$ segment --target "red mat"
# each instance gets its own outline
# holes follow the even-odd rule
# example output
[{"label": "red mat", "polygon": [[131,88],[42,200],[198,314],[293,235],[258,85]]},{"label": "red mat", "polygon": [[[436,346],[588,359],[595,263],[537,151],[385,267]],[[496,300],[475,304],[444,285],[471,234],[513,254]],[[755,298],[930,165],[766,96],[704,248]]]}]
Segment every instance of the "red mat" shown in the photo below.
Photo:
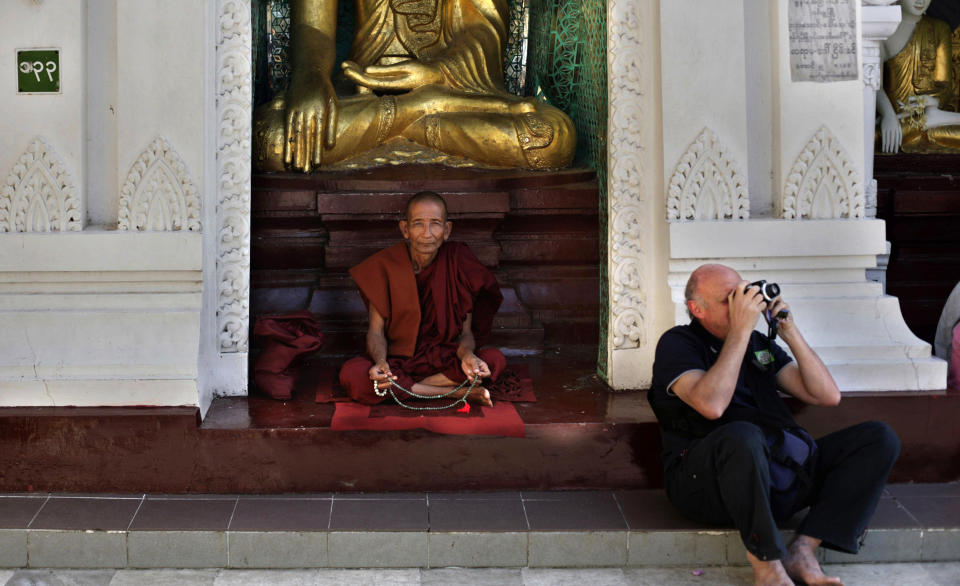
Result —
[{"label": "red mat", "polygon": [[407,409],[396,404],[382,404],[370,406],[352,402],[340,402],[336,404],[331,426],[332,430],[378,430],[382,431],[423,429],[442,434],[461,435],[479,435],[517,437],[525,437],[524,424],[512,403],[500,400],[491,407],[471,406],[469,413],[450,410],[439,412],[420,412]]}]

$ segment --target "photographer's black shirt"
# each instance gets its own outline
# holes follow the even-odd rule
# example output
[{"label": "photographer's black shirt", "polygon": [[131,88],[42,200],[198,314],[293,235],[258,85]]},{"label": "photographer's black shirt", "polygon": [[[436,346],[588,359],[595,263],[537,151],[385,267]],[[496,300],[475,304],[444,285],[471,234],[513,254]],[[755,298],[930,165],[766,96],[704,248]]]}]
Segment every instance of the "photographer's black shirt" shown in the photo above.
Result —
[{"label": "photographer's black shirt", "polygon": [[716,420],[708,420],[674,394],[670,388],[677,379],[687,372],[697,370],[705,372],[715,364],[724,342],[713,336],[695,319],[691,324],[672,328],[663,334],[656,347],[652,386],[648,396],[659,422],[664,446],[662,456],[665,468],[671,467],[693,440],[706,435],[721,424],[740,420],[787,425],[795,425],[789,411],[777,392],[776,374],[793,360],[780,346],[759,332],[753,331],[742,363],[733,398],[722,417]]}]

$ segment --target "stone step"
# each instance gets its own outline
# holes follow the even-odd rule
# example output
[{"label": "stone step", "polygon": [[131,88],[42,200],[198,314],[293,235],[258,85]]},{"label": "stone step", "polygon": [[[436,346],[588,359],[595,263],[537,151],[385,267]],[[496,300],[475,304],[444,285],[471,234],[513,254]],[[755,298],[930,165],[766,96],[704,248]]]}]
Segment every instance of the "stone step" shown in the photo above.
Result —
[{"label": "stone step", "polygon": [[[615,491],[540,491],[283,495],[279,496],[235,495],[0,495],[0,568],[319,568],[573,567],[720,566],[746,564],[746,555],[738,533],[729,528],[706,526],[682,518],[668,502],[662,490],[623,490]],[[822,563],[953,561],[960,559],[960,527],[956,513],[960,497],[960,483],[920,485],[891,485],[885,492],[858,556],[821,550]],[[785,525],[784,534],[788,539],[803,513]]]}]

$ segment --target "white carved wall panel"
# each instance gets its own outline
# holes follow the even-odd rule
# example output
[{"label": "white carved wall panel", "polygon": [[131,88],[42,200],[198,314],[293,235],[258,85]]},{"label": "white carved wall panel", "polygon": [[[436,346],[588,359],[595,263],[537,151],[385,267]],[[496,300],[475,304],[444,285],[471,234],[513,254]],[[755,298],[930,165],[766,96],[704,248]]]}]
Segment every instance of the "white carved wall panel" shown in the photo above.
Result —
[{"label": "white carved wall panel", "polygon": [[781,205],[781,217],[788,219],[811,218],[819,219],[842,218],[863,218],[865,209],[864,187],[856,166],[840,143],[827,127],[821,126],[807,144],[795,161],[787,177]]},{"label": "white carved wall panel", "polygon": [[78,231],[83,229],[82,210],[73,179],[56,153],[41,137],[36,137],[14,165],[0,190],[0,232],[31,232]]},{"label": "white carved wall panel", "polygon": [[634,0],[609,0],[607,17],[608,31],[608,90],[609,110],[608,133],[608,193],[610,257],[609,261],[610,327],[608,344],[617,349],[636,348],[646,343],[647,333],[646,319],[647,307],[644,278],[649,253],[644,246],[644,212],[647,200],[640,181],[644,173],[638,130],[643,127],[645,101],[640,89],[643,44],[640,34],[641,6]]},{"label": "white carved wall panel", "polygon": [[123,230],[147,230],[160,231],[183,230],[199,231],[201,226],[199,194],[183,160],[164,138],[158,136],[140,155],[133,164],[121,189],[118,216],[118,229]]},{"label": "white carved wall panel", "polygon": [[749,200],[746,190],[746,183],[739,171],[738,166],[717,136],[708,128],[704,128],[677,163],[668,188],[667,215],[670,221],[693,220],[747,219],[749,215]]},{"label": "white carved wall panel", "polygon": [[218,134],[217,139],[217,239],[218,247],[217,270],[219,348],[222,353],[247,352],[248,343],[250,248],[250,166],[252,98],[251,38],[250,0],[218,0],[217,9],[218,24],[216,57],[217,95],[216,109]]}]

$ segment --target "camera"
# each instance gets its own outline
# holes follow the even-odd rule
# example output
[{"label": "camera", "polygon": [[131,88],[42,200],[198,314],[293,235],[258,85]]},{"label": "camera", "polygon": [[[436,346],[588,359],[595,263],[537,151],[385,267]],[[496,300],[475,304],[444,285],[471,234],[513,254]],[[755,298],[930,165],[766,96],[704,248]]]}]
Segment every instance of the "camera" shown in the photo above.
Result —
[{"label": "camera", "polygon": [[775,316],[771,314],[772,301],[779,296],[781,292],[780,286],[778,284],[764,280],[758,280],[748,285],[748,287],[758,287],[763,299],[767,303],[767,307],[764,311],[764,316],[768,326],[768,339],[771,341],[776,338],[778,332],[779,320],[784,319],[788,316],[788,311],[784,310],[780,310]]},{"label": "camera", "polygon": [[760,280],[749,284],[748,287],[758,287],[763,298],[768,304],[780,295],[781,291],[780,287],[777,283],[769,282],[765,280]]}]

